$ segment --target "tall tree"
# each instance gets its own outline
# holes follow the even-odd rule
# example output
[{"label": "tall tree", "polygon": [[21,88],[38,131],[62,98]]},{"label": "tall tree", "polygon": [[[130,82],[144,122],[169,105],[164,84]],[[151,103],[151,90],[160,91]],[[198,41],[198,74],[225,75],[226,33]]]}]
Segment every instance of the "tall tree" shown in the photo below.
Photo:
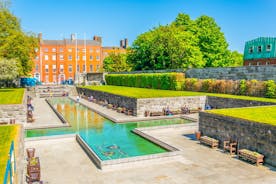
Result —
[{"label": "tall tree", "polygon": [[104,65],[104,70],[107,72],[115,72],[130,71],[132,68],[132,66],[128,63],[126,58],[127,58],[126,54],[118,54],[112,53],[107,57],[105,58],[103,62],[104,62],[103,67]]},{"label": "tall tree", "polygon": [[20,23],[17,17],[14,16],[7,8],[8,1],[0,1],[0,53],[0,57],[11,59],[17,59],[20,64],[18,66],[20,75],[27,75],[31,70],[33,66],[33,62],[32,60],[35,54],[35,48],[38,47],[38,39],[32,34],[23,32],[20,26]]},{"label": "tall tree", "polygon": [[18,77],[19,73],[18,64],[17,60],[13,59],[10,59],[0,58],[0,86],[10,87],[10,86],[17,77]]},{"label": "tall tree", "polygon": [[211,67],[228,66],[230,61],[231,54],[229,50],[228,49],[228,43],[227,43],[224,35],[223,32],[221,32],[220,28],[216,23],[214,19],[208,16],[202,16],[195,20],[195,22],[197,27],[197,31],[196,34],[199,40],[199,47],[203,55],[203,59],[205,63],[205,67]]}]

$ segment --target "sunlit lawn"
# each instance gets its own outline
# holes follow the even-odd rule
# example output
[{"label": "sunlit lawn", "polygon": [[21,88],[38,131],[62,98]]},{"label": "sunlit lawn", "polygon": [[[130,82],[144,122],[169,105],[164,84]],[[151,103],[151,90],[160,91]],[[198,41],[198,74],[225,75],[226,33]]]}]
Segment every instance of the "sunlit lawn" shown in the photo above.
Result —
[{"label": "sunlit lawn", "polygon": [[246,100],[251,100],[268,102],[272,102],[276,103],[276,99],[263,98],[257,97],[242,96],[236,95],[221,94],[209,93],[199,92],[183,91],[163,90],[156,89],[138,88],[131,87],[117,86],[105,85],[103,86],[85,86],[84,88],[92,89],[94,90],[101,91],[113,94],[135,98],[150,98],[165,97],[169,97],[190,96],[205,96],[205,95],[209,96],[213,96],[227,98],[232,98]]},{"label": "sunlit lawn", "polygon": [[23,99],[24,93],[24,88],[3,88],[5,89],[0,89],[0,104],[21,104]]},{"label": "sunlit lawn", "polygon": [[228,116],[239,118],[252,121],[264,123],[276,126],[276,106],[266,106],[268,107],[261,106],[263,107],[259,107],[241,108],[221,109],[212,110],[206,111],[206,112]]},{"label": "sunlit lawn", "polygon": [[0,128],[0,183],[3,183],[6,166],[8,158],[9,151],[12,140],[15,140],[18,135],[20,126],[18,125],[1,125]]}]

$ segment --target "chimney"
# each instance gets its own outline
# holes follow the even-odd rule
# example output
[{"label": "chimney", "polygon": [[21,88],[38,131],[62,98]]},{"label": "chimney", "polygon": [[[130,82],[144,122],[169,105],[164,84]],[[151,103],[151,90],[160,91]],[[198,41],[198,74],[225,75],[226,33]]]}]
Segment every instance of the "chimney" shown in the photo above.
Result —
[{"label": "chimney", "polygon": [[41,44],[42,40],[42,33],[39,33],[38,36],[39,41]]},{"label": "chimney", "polygon": [[120,47],[123,48],[124,48],[124,40],[120,40]]},{"label": "chimney", "polygon": [[128,39],[126,37],[124,40],[124,48],[126,49],[128,46]]},{"label": "chimney", "polygon": [[96,34],[93,38],[93,40],[98,42],[102,43],[102,37],[96,36]]},{"label": "chimney", "polygon": [[76,39],[75,36],[75,34],[71,34],[71,39],[72,41]]}]

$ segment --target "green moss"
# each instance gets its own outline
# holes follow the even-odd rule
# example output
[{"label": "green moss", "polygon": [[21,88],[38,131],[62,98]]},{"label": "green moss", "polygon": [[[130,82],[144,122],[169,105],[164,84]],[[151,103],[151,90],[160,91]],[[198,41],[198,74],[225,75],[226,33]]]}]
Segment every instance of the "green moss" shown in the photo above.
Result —
[{"label": "green moss", "polygon": [[231,98],[245,100],[261,101],[266,102],[271,102],[276,103],[276,99],[263,98],[259,97],[240,96],[238,95],[219,94],[211,93],[199,92],[183,91],[163,90],[154,89],[136,88],[131,87],[115,86],[106,85],[104,86],[87,86],[83,88],[85,88],[94,90],[101,91],[113,94],[135,98],[150,98],[165,97],[169,97],[190,96],[213,96],[225,98]]},{"label": "green moss", "polygon": [[3,183],[6,166],[8,158],[9,151],[12,140],[16,140],[15,139],[18,134],[19,130],[19,125],[4,125],[0,126],[0,164],[0,183]]},{"label": "green moss", "polygon": [[24,93],[24,88],[3,88],[5,89],[0,89],[0,104],[21,104],[23,99]]},{"label": "green moss", "polygon": [[210,113],[217,114],[227,116],[234,117],[242,119],[247,120],[258,122],[268,124],[275,126],[276,126],[276,106],[265,106],[267,107],[261,106],[263,107],[259,107],[241,108],[221,109],[205,111]]}]

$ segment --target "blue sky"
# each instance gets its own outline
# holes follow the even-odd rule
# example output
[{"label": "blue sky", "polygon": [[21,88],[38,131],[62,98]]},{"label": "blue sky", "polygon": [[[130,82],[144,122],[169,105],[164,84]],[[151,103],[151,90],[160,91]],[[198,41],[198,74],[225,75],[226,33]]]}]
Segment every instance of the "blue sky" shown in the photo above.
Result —
[{"label": "blue sky", "polygon": [[207,15],[214,18],[225,34],[230,49],[233,50],[243,51],[245,41],[253,39],[262,36],[267,36],[276,37],[276,0],[102,0],[12,0],[11,11],[21,19],[21,24],[24,30],[36,33],[43,32],[43,39],[60,39],[64,37],[69,38],[71,33],[77,33],[79,38],[83,38],[86,32],[86,38],[92,38],[93,35],[98,35],[103,37],[103,46],[119,46],[119,39],[128,38],[131,44],[135,40],[138,35],[149,30],[155,26],[169,24],[174,20],[178,13],[188,13],[193,20],[202,15]]}]

